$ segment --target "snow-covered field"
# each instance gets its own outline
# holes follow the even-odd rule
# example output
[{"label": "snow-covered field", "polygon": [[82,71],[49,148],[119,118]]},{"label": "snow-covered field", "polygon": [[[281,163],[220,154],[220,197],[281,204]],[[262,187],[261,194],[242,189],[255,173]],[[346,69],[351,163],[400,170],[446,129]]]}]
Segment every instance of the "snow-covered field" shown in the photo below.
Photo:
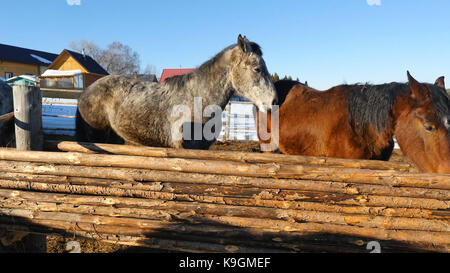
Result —
[{"label": "snow-covered field", "polygon": [[77,100],[71,99],[63,99],[43,98],[42,109],[42,117],[43,127],[44,133],[49,134],[66,135],[75,136],[75,118],[77,106],[76,107]]}]

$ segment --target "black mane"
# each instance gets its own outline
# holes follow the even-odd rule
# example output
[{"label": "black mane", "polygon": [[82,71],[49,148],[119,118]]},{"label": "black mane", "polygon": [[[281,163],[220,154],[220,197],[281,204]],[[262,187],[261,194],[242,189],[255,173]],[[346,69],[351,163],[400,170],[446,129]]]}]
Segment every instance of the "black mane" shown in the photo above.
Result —
[{"label": "black mane", "polygon": [[433,107],[441,123],[442,122],[450,115],[450,99],[448,94],[446,90],[435,85],[430,84],[426,84],[431,90]]},{"label": "black mane", "polygon": [[[237,46],[237,44],[234,44],[227,47],[217,54],[212,58],[201,65],[195,70],[189,73],[180,75],[176,75],[166,79],[165,82],[170,85],[180,87],[184,85],[188,81],[189,81],[194,74],[201,74],[205,73],[206,74],[210,73],[214,65],[223,55],[228,50]],[[253,42],[249,42],[252,52],[262,57],[263,54],[261,48],[257,43]]]},{"label": "black mane", "polygon": [[356,133],[363,135],[368,125],[373,126],[378,132],[382,132],[386,129],[391,127],[391,122],[392,110],[396,102],[396,98],[398,94],[408,91],[408,87],[407,84],[397,83],[389,83],[391,84],[375,85],[353,85],[347,97],[347,101],[349,116],[349,121]]}]

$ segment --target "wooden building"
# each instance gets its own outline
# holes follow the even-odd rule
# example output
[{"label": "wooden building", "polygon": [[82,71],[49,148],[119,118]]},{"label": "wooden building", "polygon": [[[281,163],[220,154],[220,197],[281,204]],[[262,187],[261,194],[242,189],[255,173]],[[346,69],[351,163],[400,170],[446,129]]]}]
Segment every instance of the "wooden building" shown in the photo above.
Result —
[{"label": "wooden building", "polygon": [[48,67],[57,57],[59,55],[55,54],[41,51],[23,48],[4,44],[0,44],[0,77],[7,79],[17,76],[22,75],[33,75],[38,76],[42,74]]},{"label": "wooden building", "polygon": [[83,90],[86,88],[98,79],[109,74],[108,72],[101,67],[96,61],[89,56],[65,49],[61,53],[50,65],[47,70],[40,77],[41,81],[40,82],[41,89],[78,89]]},{"label": "wooden building", "polygon": [[186,74],[191,72],[195,70],[195,69],[192,68],[188,69],[183,69],[179,68],[181,69],[163,69],[160,79],[160,82],[163,82],[168,78],[178,75]]}]

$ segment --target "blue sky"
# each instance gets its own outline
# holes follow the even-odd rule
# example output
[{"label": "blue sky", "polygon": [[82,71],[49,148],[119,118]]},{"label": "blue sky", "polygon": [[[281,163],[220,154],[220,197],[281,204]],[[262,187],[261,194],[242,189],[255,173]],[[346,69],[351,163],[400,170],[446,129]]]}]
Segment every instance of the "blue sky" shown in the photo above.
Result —
[{"label": "blue sky", "polygon": [[[162,68],[196,67],[227,46],[236,42],[237,35],[241,33],[262,46],[269,73],[287,74],[307,81],[313,87],[324,90],[337,84],[361,82],[382,83],[394,81],[406,81],[406,69],[410,71],[419,81],[432,82],[439,76],[445,75],[450,80],[450,0],[284,0],[279,1],[263,0],[238,0],[218,1],[210,0],[144,1],[130,0],[126,1],[80,0],[17,0],[2,2],[2,28],[1,43],[57,53],[69,47],[70,42],[83,39],[92,41],[103,47],[116,40],[128,45],[140,54],[142,66],[152,64],[161,72]],[[381,2],[370,6],[368,2]]]}]

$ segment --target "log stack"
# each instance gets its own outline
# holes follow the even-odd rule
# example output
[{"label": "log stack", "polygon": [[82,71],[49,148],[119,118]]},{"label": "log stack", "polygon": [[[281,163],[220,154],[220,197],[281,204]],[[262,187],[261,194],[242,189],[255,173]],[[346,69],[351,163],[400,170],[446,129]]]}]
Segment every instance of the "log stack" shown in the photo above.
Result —
[{"label": "log stack", "polygon": [[414,172],[409,164],[400,163],[292,156],[236,152],[198,151],[102,144],[63,142],[46,142],[46,148],[57,152],[37,152],[0,149],[0,229],[47,234],[71,234],[108,242],[178,251],[206,252],[369,252],[366,245],[373,240],[379,242],[382,252],[450,252],[450,175],[425,174]]}]

